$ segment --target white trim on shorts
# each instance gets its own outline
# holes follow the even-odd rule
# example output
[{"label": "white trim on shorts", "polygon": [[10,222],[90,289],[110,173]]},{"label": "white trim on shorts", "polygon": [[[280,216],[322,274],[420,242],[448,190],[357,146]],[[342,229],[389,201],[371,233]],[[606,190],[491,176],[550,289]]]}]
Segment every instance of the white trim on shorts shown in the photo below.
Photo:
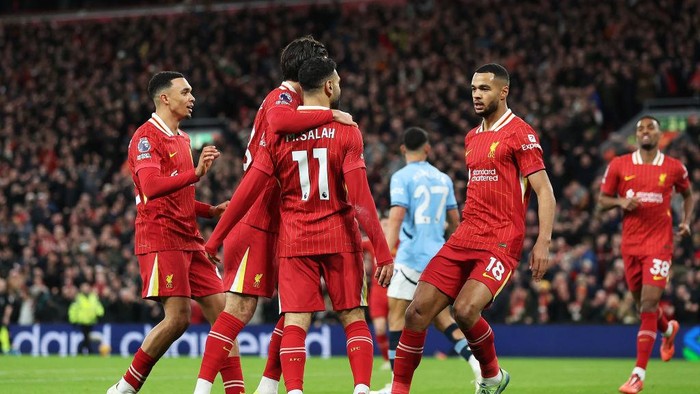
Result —
[{"label": "white trim on shorts", "polygon": [[394,269],[394,273],[387,291],[387,296],[391,298],[406,300],[411,301],[413,299],[418,282],[422,273],[407,266],[396,262]]}]

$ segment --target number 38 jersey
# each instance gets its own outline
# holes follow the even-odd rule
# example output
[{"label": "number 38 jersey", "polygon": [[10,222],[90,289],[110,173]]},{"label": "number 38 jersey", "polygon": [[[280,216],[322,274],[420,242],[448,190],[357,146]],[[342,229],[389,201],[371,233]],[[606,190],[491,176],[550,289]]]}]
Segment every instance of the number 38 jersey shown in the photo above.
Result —
[{"label": "number 38 jersey", "polygon": [[446,212],[458,208],[451,179],[426,161],[410,163],[392,175],[390,186],[391,205],[403,207],[406,211],[399,235],[399,246],[395,261],[418,271],[423,271],[430,260],[439,250],[445,242],[444,234],[445,230]]},{"label": "number 38 jersey", "polygon": [[[264,135],[253,166],[269,175],[276,177],[281,186],[281,222],[278,249],[279,257],[286,257],[330,254],[361,251],[361,238],[353,207],[348,200],[343,174],[365,167],[362,136],[359,128],[332,122],[310,130],[290,135]],[[298,111],[328,110],[323,107],[299,106]]]}]

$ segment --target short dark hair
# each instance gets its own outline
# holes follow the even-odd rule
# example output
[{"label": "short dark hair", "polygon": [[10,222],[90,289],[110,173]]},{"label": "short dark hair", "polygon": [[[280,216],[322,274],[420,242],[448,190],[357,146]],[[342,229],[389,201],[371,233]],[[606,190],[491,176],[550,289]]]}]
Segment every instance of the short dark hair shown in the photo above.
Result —
[{"label": "short dark hair", "polygon": [[403,138],[403,143],[407,150],[414,151],[418,149],[428,142],[428,133],[424,129],[417,127],[411,127],[404,131]]},{"label": "short dark hair", "polygon": [[331,77],[336,69],[336,64],[332,59],[325,57],[316,57],[308,60],[302,65],[299,71],[298,80],[303,90],[308,92],[316,90],[322,87],[325,82]]},{"label": "short dark hair", "polygon": [[157,94],[163,90],[172,87],[172,79],[184,78],[183,74],[178,72],[170,71],[162,71],[155,74],[150,80],[148,84],[148,93],[151,98],[155,100]]},{"label": "short dark hair", "polygon": [[645,115],[641,117],[640,117],[638,121],[636,122],[638,122],[644,119],[649,119],[655,122],[660,129],[661,126],[659,121],[656,117],[649,115]]},{"label": "short dark hair", "polygon": [[495,63],[488,63],[490,64],[485,64],[479,67],[474,73],[493,73],[495,77],[504,81],[507,86],[510,82],[509,74],[505,67],[499,64]]},{"label": "short dark hair", "polygon": [[298,81],[298,77],[301,66],[308,60],[315,57],[328,57],[328,53],[324,44],[316,40],[310,35],[298,38],[289,43],[283,50],[281,54],[280,62],[283,80]]}]

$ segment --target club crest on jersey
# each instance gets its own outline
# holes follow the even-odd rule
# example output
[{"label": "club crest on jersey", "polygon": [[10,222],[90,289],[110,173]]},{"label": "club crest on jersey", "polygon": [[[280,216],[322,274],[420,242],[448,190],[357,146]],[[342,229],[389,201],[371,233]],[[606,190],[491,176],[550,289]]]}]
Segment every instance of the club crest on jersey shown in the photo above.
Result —
[{"label": "club crest on jersey", "polygon": [[659,175],[659,181],[658,185],[660,186],[664,186],[666,181],[667,175],[666,173],[663,173]]},{"label": "club crest on jersey", "polygon": [[261,280],[263,276],[263,273],[259,273],[254,276],[254,282],[253,287],[255,288],[259,288],[261,285]]},{"label": "club crest on jersey", "polygon": [[146,137],[142,137],[139,141],[137,147],[138,151],[142,153],[150,152],[151,148],[151,147],[150,143]]},{"label": "club crest on jersey", "polygon": [[279,95],[278,100],[274,103],[277,104],[289,104],[292,102],[292,98],[290,94],[286,92],[284,92]]},{"label": "club crest on jersey", "polygon": [[492,159],[495,158],[495,154],[497,147],[500,143],[500,141],[495,141],[497,142],[493,142],[490,146],[489,152],[487,157]]}]

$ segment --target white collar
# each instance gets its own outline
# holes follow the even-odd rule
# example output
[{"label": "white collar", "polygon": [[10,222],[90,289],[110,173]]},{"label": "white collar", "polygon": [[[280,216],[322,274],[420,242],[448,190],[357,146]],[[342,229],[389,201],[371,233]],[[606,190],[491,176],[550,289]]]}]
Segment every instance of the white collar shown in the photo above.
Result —
[{"label": "white collar", "polygon": [[515,116],[511,109],[507,109],[507,110],[493,125],[491,130],[484,130],[484,120],[482,120],[481,124],[476,132],[479,133],[483,131],[492,131],[497,132],[512,120]]},{"label": "white collar", "polygon": [[[661,166],[663,164],[665,155],[659,150],[658,150],[656,155],[653,160],[652,159],[651,165],[657,166]],[[640,150],[636,150],[632,155],[632,161],[634,165],[641,165],[645,164],[641,155]]]},{"label": "white collar", "polygon": [[175,135],[163,120],[161,117],[160,117],[154,112],[152,115],[151,119],[149,119],[149,122],[156,126],[160,131],[167,135],[171,137],[175,136]]},{"label": "white collar", "polygon": [[298,94],[294,88],[292,84],[286,81],[285,81],[281,84],[280,88],[285,88],[289,90],[293,91],[293,92]]},{"label": "white collar", "polygon": [[302,106],[304,105],[297,107],[297,110],[328,110],[329,108],[321,106]]}]

